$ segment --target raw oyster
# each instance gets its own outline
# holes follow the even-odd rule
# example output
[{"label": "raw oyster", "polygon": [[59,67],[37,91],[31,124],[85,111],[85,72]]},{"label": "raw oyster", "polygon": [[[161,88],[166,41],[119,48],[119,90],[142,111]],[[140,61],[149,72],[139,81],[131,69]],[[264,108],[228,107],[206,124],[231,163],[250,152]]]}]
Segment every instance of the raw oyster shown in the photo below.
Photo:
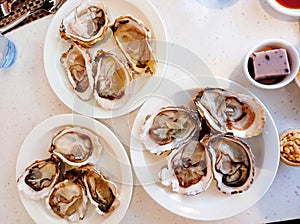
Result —
[{"label": "raw oyster", "polygon": [[198,115],[197,111],[191,110],[186,107],[180,106],[177,107],[173,106],[164,107],[154,114],[147,116],[144,124],[142,127],[141,139],[146,149],[150,151],[151,153],[160,154],[166,151],[172,150],[180,145],[188,141],[196,135],[200,131],[201,127],[201,119]]},{"label": "raw oyster", "polygon": [[49,151],[60,158],[66,163],[73,166],[79,166],[84,165],[88,163],[95,163],[99,160],[102,147],[99,137],[88,129],[77,127],[66,127],[61,130],[53,137]]},{"label": "raw oyster", "polygon": [[116,184],[109,180],[102,174],[93,167],[88,165],[80,169],[84,171],[84,181],[86,188],[88,197],[91,203],[92,204],[96,207],[96,211],[101,215],[107,215],[114,211],[117,206],[119,206],[120,203],[117,191],[117,187]]},{"label": "raw oyster", "polygon": [[129,95],[129,84],[132,79],[131,73],[126,65],[117,57],[114,54],[102,50],[98,51],[94,61],[95,61],[95,81],[94,96],[98,104],[105,109],[115,109],[119,108],[125,104],[128,99]]},{"label": "raw oyster", "polygon": [[46,197],[49,193],[52,187],[55,185],[59,178],[61,164],[60,160],[56,159],[55,157],[51,156],[50,158],[43,160],[38,160],[34,162],[26,168],[25,172],[17,179],[17,183],[19,192],[21,192],[27,197],[34,200],[38,200]]},{"label": "raw oyster", "polygon": [[70,179],[66,179],[58,183],[53,187],[49,195],[46,199],[47,207],[52,210],[52,212],[60,217],[68,220],[73,222],[77,222],[83,219],[86,213],[88,200],[84,186],[82,182],[78,179],[79,181],[74,180]]},{"label": "raw oyster", "polygon": [[116,19],[111,27],[116,43],[127,59],[131,68],[139,75],[148,77],[154,75],[156,68],[156,60],[151,47],[150,43],[151,33],[149,29],[143,24],[143,22],[131,16],[121,16]]},{"label": "raw oyster", "polygon": [[160,177],[162,184],[167,186],[172,185],[172,190],[181,194],[194,195],[199,193],[207,189],[211,182],[213,177],[210,158],[207,151],[201,143],[197,140],[192,140],[173,151],[167,158],[168,164],[168,168],[163,168],[160,173]]},{"label": "raw oyster", "polygon": [[254,156],[249,145],[238,138],[230,135],[219,134],[208,137],[203,140],[204,144],[209,152],[211,157],[213,174],[217,182],[218,188],[221,192],[228,194],[232,194],[241,193],[249,188],[252,183],[253,183],[255,170],[254,165]]},{"label": "raw oyster", "polygon": [[237,136],[246,138],[258,135],[262,132],[265,124],[265,112],[261,104],[256,101],[253,97],[246,95],[237,93],[219,88],[206,88],[201,90],[192,98],[201,116],[205,118],[210,127],[215,131],[221,133],[225,133],[230,132]]},{"label": "raw oyster", "polygon": [[90,47],[94,44],[103,39],[106,33],[109,23],[109,19],[104,5],[101,1],[95,0],[85,0],[67,15],[62,21],[59,29],[61,37],[66,40],[71,40],[76,43],[86,47]]},{"label": "raw oyster", "polygon": [[88,53],[85,49],[77,45],[72,44],[67,52],[63,53],[60,60],[67,74],[68,79],[71,84],[76,95],[83,100],[87,100],[91,98],[93,92],[94,86],[94,82],[92,66],[92,62],[91,58]]}]

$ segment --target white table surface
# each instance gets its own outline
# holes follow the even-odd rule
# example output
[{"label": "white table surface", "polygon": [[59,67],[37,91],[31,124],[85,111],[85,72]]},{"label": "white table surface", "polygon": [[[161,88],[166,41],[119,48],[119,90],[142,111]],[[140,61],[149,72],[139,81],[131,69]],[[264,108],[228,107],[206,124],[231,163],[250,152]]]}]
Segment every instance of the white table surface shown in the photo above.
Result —
[{"label": "white table surface", "polygon": [[[282,38],[290,42],[299,50],[299,24],[296,19],[283,16],[274,11],[264,0],[168,0],[150,0],[161,16],[166,28],[170,47],[170,64],[176,64],[193,74],[200,73],[196,63],[192,63],[185,54],[192,55],[204,65],[204,72],[210,75],[220,76],[237,82],[250,90],[261,99],[271,113],[279,132],[289,128],[300,128],[300,90],[294,82],[279,90],[261,90],[253,86],[244,78],[241,67],[243,58],[247,51],[256,43],[267,38]],[[57,97],[50,87],[44,71],[43,60],[43,45],[47,30],[53,16],[49,16],[24,26],[7,34],[10,39],[17,45],[18,55],[15,63],[11,68],[0,70],[0,118],[0,154],[2,171],[0,175],[0,223],[34,223],[23,206],[19,198],[16,185],[15,167],[19,150],[28,133],[40,122],[54,115],[65,113],[73,113]],[[223,220],[206,222],[190,220],[176,215],[168,211],[155,202],[151,198],[138,183],[136,179],[130,206],[121,223],[191,223],[246,223],[262,223],[296,218],[300,218],[300,180],[299,176],[300,168],[290,167],[280,163],[275,179],[270,188],[260,201],[246,211],[233,217]],[[128,129],[128,123],[133,121],[137,111],[129,115],[114,119],[114,131],[124,144],[128,152],[130,132],[123,131]],[[113,120],[107,119],[102,121],[110,127]],[[172,73],[173,69],[170,65],[166,73]]]}]

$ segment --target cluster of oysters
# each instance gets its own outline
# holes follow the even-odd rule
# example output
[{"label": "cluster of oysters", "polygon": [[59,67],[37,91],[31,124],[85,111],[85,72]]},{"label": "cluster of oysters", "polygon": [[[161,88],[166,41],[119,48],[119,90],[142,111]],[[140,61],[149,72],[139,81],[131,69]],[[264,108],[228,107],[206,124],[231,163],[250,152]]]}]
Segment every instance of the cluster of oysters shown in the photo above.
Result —
[{"label": "cluster of oysters", "polygon": [[26,168],[24,173],[17,179],[18,189],[26,198],[39,201],[44,199],[46,206],[52,214],[72,222],[77,222],[84,219],[88,206],[88,202],[94,206],[97,213],[101,215],[110,215],[120,203],[116,185],[97,169],[96,164],[100,157],[103,146],[99,137],[90,130],[75,126],[77,127],[66,127],[62,129],[52,138],[49,150],[50,156],[43,160],[39,160],[35,161]]},{"label": "cluster of oysters", "polygon": [[[66,16],[62,21],[59,30],[61,38],[71,42],[69,49],[61,55],[60,61],[64,68],[75,93],[79,98],[86,101],[94,97],[99,106],[105,109],[116,109],[122,107],[129,97],[129,85],[132,80],[137,77],[149,77],[155,74],[156,66],[156,60],[152,50],[150,41],[151,33],[141,20],[135,18],[129,15],[117,17],[111,25],[110,19],[103,3],[98,0],[84,0]],[[111,35],[118,48],[121,52],[122,56],[118,55],[112,51],[98,50],[92,60],[89,49],[109,35]]]},{"label": "cluster of oysters", "polygon": [[141,139],[145,148],[154,154],[159,155],[169,153],[166,157],[167,163],[167,167],[162,168],[159,175],[162,184],[166,186],[171,186],[173,191],[181,194],[190,195],[195,195],[206,190],[215,178],[218,190],[226,194],[231,194],[242,193],[250,187],[254,180],[255,168],[253,152],[248,144],[242,139],[259,135],[263,130],[265,123],[265,112],[261,104],[256,100],[253,97],[220,88],[205,88],[199,90],[193,97],[193,103],[195,107],[192,109],[186,106],[170,106],[161,108],[155,113],[147,116],[141,130]]}]

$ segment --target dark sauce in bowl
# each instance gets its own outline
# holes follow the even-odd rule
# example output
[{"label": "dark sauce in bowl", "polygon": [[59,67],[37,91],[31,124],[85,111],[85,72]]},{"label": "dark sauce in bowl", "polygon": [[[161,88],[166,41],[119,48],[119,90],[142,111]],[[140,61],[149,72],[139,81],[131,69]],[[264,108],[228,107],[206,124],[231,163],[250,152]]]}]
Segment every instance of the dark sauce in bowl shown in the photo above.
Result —
[{"label": "dark sauce in bowl", "polygon": [[277,2],[281,5],[287,8],[294,9],[300,9],[300,0],[276,0],[276,2]]}]

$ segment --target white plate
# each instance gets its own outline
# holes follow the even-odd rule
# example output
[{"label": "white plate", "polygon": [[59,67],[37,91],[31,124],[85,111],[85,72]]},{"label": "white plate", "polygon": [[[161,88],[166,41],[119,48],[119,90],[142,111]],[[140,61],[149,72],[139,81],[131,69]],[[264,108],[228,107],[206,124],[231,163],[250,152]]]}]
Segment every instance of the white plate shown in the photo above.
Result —
[{"label": "white plate", "polygon": [[285,15],[290,16],[296,17],[300,17],[300,9],[294,9],[285,7],[277,2],[276,0],[267,0],[267,1],[270,5],[273,8],[277,11]]},{"label": "white plate", "polygon": [[149,195],[158,203],[165,208],[174,213],[191,219],[202,220],[215,220],[227,218],[238,214],[244,211],[256,203],[265,193],[269,188],[275,176],[279,162],[279,143],[277,130],[270,114],[266,108],[266,124],[263,132],[261,135],[246,140],[251,147],[255,156],[255,169],[256,173],[255,180],[250,189],[242,194],[236,195],[226,195],[218,191],[214,181],[206,191],[194,196],[184,196],[170,191],[170,189],[160,184],[158,177],[159,170],[166,165],[165,157],[153,155],[144,149],[143,145],[139,138],[141,126],[146,116],[155,112],[161,107],[171,105],[186,105],[193,106],[192,97],[200,87],[219,87],[254,96],[249,91],[234,82],[224,79],[211,76],[199,76],[186,78],[179,80],[175,83],[169,80],[163,80],[158,91],[147,99],[139,111],[133,126],[130,144],[130,150],[131,160],[136,174],[140,182]]},{"label": "white plate", "polygon": [[[70,11],[80,4],[80,0],[70,0],[65,3],[55,15],[49,27],[46,37],[44,47],[44,64],[47,77],[50,84],[53,90],[60,100],[68,107],[81,114],[97,118],[109,118],[123,115],[135,109],[143,103],[141,99],[144,95],[152,92],[155,84],[150,78],[139,79],[132,84],[132,96],[122,108],[114,110],[105,110],[98,106],[93,98],[87,102],[83,101],[76,97],[72,88],[66,76],[66,74],[60,62],[60,56],[69,48],[70,43],[60,38],[59,31],[59,27],[62,20]],[[145,0],[102,0],[108,10],[112,23],[117,16],[126,15],[131,15],[143,21],[147,27],[152,31],[152,47],[158,62],[157,70],[155,76],[162,76],[164,72],[166,59],[167,55],[166,34],[164,26],[158,13],[151,3]],[[106,35],[105,39],[100,42],[89,49],[92,58],[98,49],[103,49],[107,51],[115,51],[117,47],[111,35],[111,31],[109,30]]]},{"label": "white plate", "polygon": [[[49,157],[48,149],[52,138],[57,131],[66,126],[71,125],[75,125],[86,128],[94,132],[103,139],[104,149],[101,155],[101,160],[95,165],[106,175],[117,184],[120,197],[120,205],[110,216],[106,217],[101,216],[96,213],[93,206],[89,206],[86,216],[81,223],[118,223],[124,216],[128,208],[131,199],[133,183],[131,166],[127,155],[123,146],[114,134],[105,126],[101,123],[93,119],[81,115],[69,114],[65,114],[52,117],[42,122],[33,129],[26,138],[19,152],[16,167],[16,177],[18,178],[24,171],[26,167],[36,160],[45,159]],[[44,200],[34,201],[26,198],[20,193],[20,197],[23,204],[29,214],[36,223],[45,224],[58,224],[67,223],[64,219],[51,215],[50,211],[46,209]]]}]

